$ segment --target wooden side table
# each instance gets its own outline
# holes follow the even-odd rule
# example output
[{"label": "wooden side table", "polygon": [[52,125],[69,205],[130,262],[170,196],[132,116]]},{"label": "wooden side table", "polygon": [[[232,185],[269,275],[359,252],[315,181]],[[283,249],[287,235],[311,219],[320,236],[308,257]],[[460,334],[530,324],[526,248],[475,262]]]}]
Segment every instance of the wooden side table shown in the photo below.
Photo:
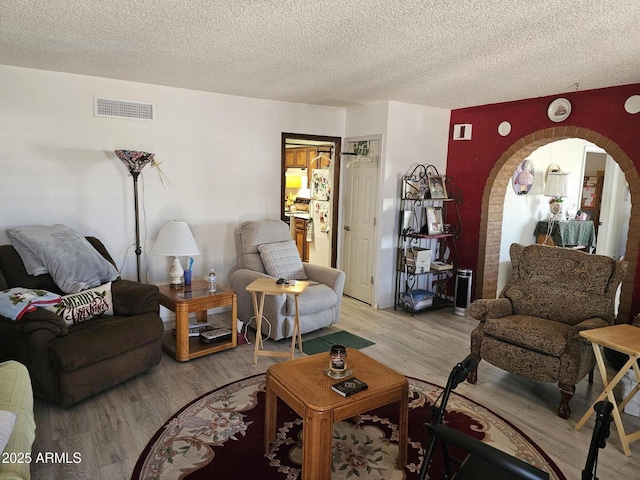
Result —
[{"label": "wooden side table", "polygon": [[[163,350],[179,361],[185,361],[223,350],[236,347],[237,343],[237,295],[235,291],[218,285],[216,293],[208,293],[208,282],[199,279],[183,289],[172,289],[168,284],[159,286],[159,303],[176,314],[176,332],[168,331],[164,333],[162,338]],[[232,333],[230,341],[222,341],[208,344],[202,343],[198,337],[188,337],[188,314],[196,311],[198,322],[207,322],[207,310],[226,306],[232,306],[230,328]]]},{"label": "wooden side table", "polygon": [[[579,334],[592,343],[597,363],[605,388],[595,401],[593,405],[605,398],[613,404],[613,409],[612,413],[625,455],[631,456],[629,443],[640,439],[640,430],[629,434],[625,433],[620,412],[640,389],[640,368],[637,363],[640,356],[640,328],[625,324],[611,326],[582,331]],[[602,351],[603,346],[628,355],[629,359],[609,383]],[[618,406],[613,392],[614,388],[620,381],[629,368],[633,368],[638,383]],[[592,406],[575,426],[575,430],[580,430],[594,411]]]},{"label": "wooden side table", "polygon": [[354,376],[368,384],[368,389],[344,398],[333,391],[330,386],[339,381],[325,375],[324,370],[329,364],[329,352],[326,352],[272,365],[267,369],[264,438],[264,446],[267,453],[271,442],[276,438],[277,410],[278,396],[303,419],[302,440],[302,480],[331,479],[333,422],[353,417],[381,406],[399,402],[399,434],[398,468],[403,469],[407,462],[409,389],[407,378],[356,349],[347,348],[347,364]]},{"label": "wooden side table", "polygon": [[[296,338],[298,342],[299,351],[302,353],[302,343],[301,332],[299,322],[299,306],[298,302],[299,296],[306,288],[309,284],[309,281],[296,281],[296,285],[277,284],[275,278],[257,278],[245,288],[252,293],[256,323],[256,339],[254,343],[254,364],[257,363],[258,356],[284,357],[294,359]],[[295,305],[295,310],[294,331],[292,336],[291,353],[284,352],[268,351],[264,350],[261,326],[264,308],[264,300],[267,295],[280,295],[283,294],[290,294],[294,295]]]}]

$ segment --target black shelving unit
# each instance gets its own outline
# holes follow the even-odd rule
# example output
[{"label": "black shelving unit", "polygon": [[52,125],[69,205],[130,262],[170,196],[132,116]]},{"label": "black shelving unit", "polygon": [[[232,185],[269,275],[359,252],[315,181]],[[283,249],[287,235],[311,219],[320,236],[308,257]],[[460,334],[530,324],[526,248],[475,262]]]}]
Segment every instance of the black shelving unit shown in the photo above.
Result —
[{"label": "black shelving unit", "polygon": [[[452,287],[458,256],[456,240],[461,235],[461,219],[458,206],[462,201],[461,191],[452,183],[452,177],[440,175],[436,167],[432,165],[417,165],[401,178],[400,226],[396,272],[395,308],[400,307],[411,313],[449,306],[453,306]],[[440,262],[449,269],[437,269],[433,262]],[[429,265],[422,260],[430,255],[427,251],[431,251]]]}]

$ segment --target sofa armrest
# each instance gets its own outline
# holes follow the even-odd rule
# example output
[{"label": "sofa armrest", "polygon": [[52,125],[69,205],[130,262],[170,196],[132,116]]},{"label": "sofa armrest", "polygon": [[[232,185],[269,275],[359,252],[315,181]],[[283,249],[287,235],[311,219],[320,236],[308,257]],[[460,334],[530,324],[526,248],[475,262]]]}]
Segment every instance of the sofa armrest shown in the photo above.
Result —
[{"label": "sofa armrest", "polygon": [[114,309],[114,315],[119,316],[128,316],[137,315],[145,313],[159,313],[158,293],[159,291],[158,286],[120,279],[112,282],[112,294]]},{"label": "sofa armrest", "polygon": [[340,298],[342,296],[345,280],[345,273],[342,271],[334,268],[312,264],[304,263],[304,269],[310,281],[326,285],[333,289]]},{"label": "sofa armrest", "polygon": [[[230,276],[231,288],[236,292],[238,299],[238,319],[245,323],[249,323],[252,318],[255,314],[252,299],[252,294],[245,288],[255,280],[261,278],[271,278],[275,283],[276,279],[263,273],[245,269],[238,269]],[[263,314],[270,321],[276,323],[283,319],[286,300],[286,295],[266,295]]]},{"label": "sofa armrest", "polygon": [[605,320],[601,318],[595,317],[583,321],[573,326],[568,335],[568,340],[575,339],[587,344],[592,344],[587,339],[579,335],[580,330],[581,331],[604,327],[610,326]]},{"label": "sofa armrest", "polygon": [[246,287],[250,284],[257,279],[262,278],[273,278],[275,283],[276,279],[264,273],[254,271],[247,269],[239,269],[234,272],[231,276],[231,285],[234,291],[238,294],[242,292],[246,292]]},{"label": "sofa armrest", "polygon": [[0,332],[11,332],[23,334],[29,334],[39,330],[48,330],[55,336],[63,336],[68,334],[68,327],[62,318],[54,312],[42,308],[38,308],[34,311],[25,313],[20,320],[12,320],[0,315]]},{"label": "sofa armrest", "polygon": [[[14,361],[9,361],[0,364],[0,383],[2,387],[0,394],[0,410],[4,410],[17,413],[17,420],[4,451],[5,459],[12,459],[14,453],[18,456],[31,453],[36,431],[36,426],[34,416],[34,402],[31,381],[27,368],[23,365]],[[30,464],[26,461],[3,461],[0,465],[0,479],[23,479],[30,478]]]},{"label": "sofa armrest", "polygon": [[477,299],[472,302],[469,308],[469,315],[483,323],[488,318],[499,318],[514,314],[513,313],[513,309],[511,301],[507,298],[498,298],[496,299]]}]

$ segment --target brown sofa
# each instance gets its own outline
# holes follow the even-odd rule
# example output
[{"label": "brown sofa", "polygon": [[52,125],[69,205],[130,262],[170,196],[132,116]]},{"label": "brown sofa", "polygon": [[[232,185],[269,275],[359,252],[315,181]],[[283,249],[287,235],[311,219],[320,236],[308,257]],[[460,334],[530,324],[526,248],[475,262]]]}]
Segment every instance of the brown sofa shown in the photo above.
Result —
[{"label": "brown sofa", "polygon": [[[564,419],[570,416],[569,401],[573,396],[576,384],[595,367],[595,358],[591,344],[579,335],[579,331],[612,325],[615,321],[614,306],[616,291],[627,270],[627,262],[614,260],[603,255],[593,255],[570,249],[535,244],[527,246],[512,244],[510,248],[511,274],[498,299],[478,299],[471,304],[468,314],[481,322],[471,333],[471,354],[478,360],[483,359],[506,371],[543,382],[557,382],[562,395],[557,414]],[[468,376],[469,383],[475,383],[477,379],[477,366]]]},{"label": "brown sofa", "polygon": [[[67,406],[111,387],[138,374],[159,363],[161,356],[161,338],[163,331],[163,324],[159,314],[156,286],[143,284],[118,278],[111,285],[114,315],[95,318],[69,327],[55,312],[39,308],[33,312],[27,313],[17,321],[0,316],[0,361],[15,360],[25,365],[29,370],[35,395],[46,400]],[[1,245],[0,250],[0,290],[16,287],[45,290],[64,295],[48,274],[33,276],[27,274],[20,256],[12,245]],[[88,241],[110,262],[115,265],[113,260],[101,242],[97,238],[87,237]]]}]

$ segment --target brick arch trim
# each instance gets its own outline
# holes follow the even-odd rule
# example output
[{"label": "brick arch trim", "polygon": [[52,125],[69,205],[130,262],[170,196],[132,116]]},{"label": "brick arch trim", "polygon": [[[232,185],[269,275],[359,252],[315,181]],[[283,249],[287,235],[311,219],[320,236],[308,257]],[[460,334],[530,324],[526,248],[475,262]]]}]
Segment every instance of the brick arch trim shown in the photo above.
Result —
[{"label": "brick arch trim", "polygon": [[631,322],[631,315],[635,276],[640,244],[640,175],[632,161],[622,149],[613,141],[598,133],[584,128],[567,126],[539,130],[520,139],[505,151],[496,162],[487,179],[482,198],[477,275],[479,280],[476,284],[476,298],[495,298],[497,294],[498,273],[505,192],[514,171],[520,163],[536,149],[554,141],[570,138],[580,138],[595,144],[607,152],[619,165],[624,174],[631,193],[631,214],[624,258],[629,262],[629,268],[621,288],[618,322]]}]

